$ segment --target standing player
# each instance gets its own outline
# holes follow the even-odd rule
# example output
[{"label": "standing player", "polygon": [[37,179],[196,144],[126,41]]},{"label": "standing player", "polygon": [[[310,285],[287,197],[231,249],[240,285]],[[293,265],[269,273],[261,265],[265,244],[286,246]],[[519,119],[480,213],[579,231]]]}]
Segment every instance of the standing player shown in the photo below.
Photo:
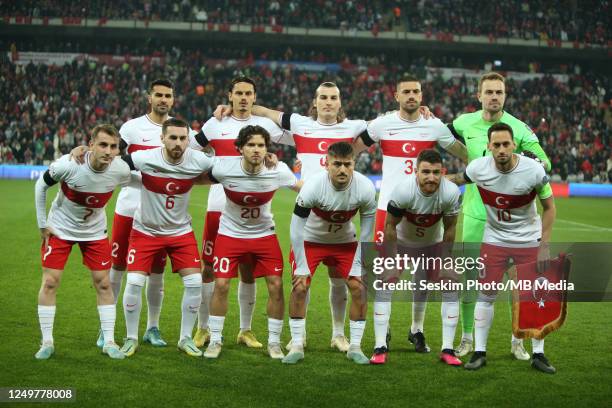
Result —
[{"label": "standing player", "polygon": [[[463,175],[455,175],[450,178],[458,184],[472,183],[476,186],[484,204],[487,216],[481,253],[485,265],[484,274],[479,277],[480,282],[501,282],[510,258],[517,264],[549,260],[548,246],[556,212],[551,188],[548,182],[548,178],[541,164],[530,158],[514,154],[517,148],[512,127],[504,123],[497,123],[490,127],[487,133],[489,141],[488,148],[493,155],[473,160],[467,167]],[[486,365],[486,344],[494,313],[493,303],[496,296],[496,291],[487,292],[483,291],[478,294],[475,310],[475,351],[465,369],[476,370]],[[544,355],[544,340],[532,339],[532,367],[543,372],[552,374],[556,371]],[[543,209],[541,221],[538,214],[535,199],[538,196]]]},{"label": "standing player", "polygon": [[[86,165],[81,166],[66,155],[51,164],[49,169],[36,182],[36,203],[37,219],[42,239],[41,253],[43,270],[43,277],[38,299],[38,313],[42,336],[42,346],[35,356],[38,359],[47,359],[54,353],[53,326],[56,308],[56,293],[65,264],[74,244],[79,244],[83,257],[83,263],[90,269],[96,293],[101,326],[104,337],[103,352],[116,360],[125,357],[114,341],[114,330],[116,315],[116,307],[109,281],[109,268],[111,260],[111,249],[107,238],[105,206],[117,185],[126,185],[130,180],[130,169],[122,160],[112,160],[119,152],[119,136],[116,129],[111,125],[98,125],[93,129],[90,144],[90,152],[85,155]],[[46,212],[46,192],[48,187],[61,182],[61,189],[53,202],[47,219]]]},{"label": "standing player", "polygon": [[[551,164],[545,153],[539,144],[537,137],[528,125],[503,110],[506,96],[505,85],[505,78],[498,73],[492,72],[484,75],[480,78],[478,86],[478,99],[481,103],[482,109],[473,113],[463,114],[453,121],[449,128],[457,138],[464,141],[468,151],[468,163],[475,159],[487,154],[487,131],[493,124],[504,123],[512,127],[517,153],[525,151],[533,152],[544,164],[546,170],[550,170]],[[486,219],[486,212],[481,198],[475,185],[467,185],[463,200],[463,241],[476,247],[482,242]],[[474,321],[475,291],[464,292],[461,307],[461,314],[463,335],[457,354],[462,357],[471,351],[473,342],[472,335]],[[529,360],[529,355],[524,349],[522,340],[512,336],[511,352],[518,360]],[[475,279],[477,271],[473,269],[466,274],[466,279]],[[477,250],[468,250],[467,254],[474,251],[472,255],[477,256]]]},{"label": "standing player", "polygon": [[[310,116],[304,116],[293,113],[284,113],[259,106],[253,106],[253,114],[265,116],[274,121],[284,129],[291,132],[296,148],[298,158],[302,163],[301,178],[306,181],[311,177],[320,174],[325,174],[327,162],[327,150],[330,145],[337,142],[345,142],[352,143],[361,135],[365,133],[367,125],[364,120],[347,120],[341,105],[340,92],[338,87],[333,82],[324,82],[317,88],[310,112]],[[329,300],[331,309],[333,329],[332,333],[331,346],[342,352],[348,352],[349,343],[344,333],[345,319],[348,293],[345,279],[336,271],[334,266],[329,266],[330,286]],[[305,300],[307,309],[309,300],[309,294]],[[290,343],[287,347],[292,348]]]},{"label": "standing player", "polygon": [[[261,126],[269,133],[272,141],[276,143],[293,144],[290,140],[284,139],[284,132],[272,121],[263,117],[251,115],[253,104],[256,100],[256,83],[250,78],[242,76],[232,79],[228,93],[228,97],[233,115],[218,120],[212,117],[203,125],[202,129],[190,143],[191,147],[197,149],[211,146],[215,151],[215,156],[220,159],[240,157],[240,153],[236,150],[235,142],[241,129],[247,126]],[[202,301],[199,314],[199,326],[194,339],[197,346],[201,347],[207,343],[210,337],[209,326],[209,306],[214,287],[213,264],[213,257],[215,241],[217,236],[221,214],[226,204],[226,197],[221,184],[210,186],[203,238],[203,245],[202,258],[204,262],[202,294]],[[238,296],[240,315],[240,331],[237,337],[238,344],[244,344],[248,347],[258,348],[263,347],[251,330],[251,325],[256,299],[256,286],[252,272],[252,266],[248,261],[240,265],[240,279],[238,287]]]},{"label": "standing player", "polygon": [[215,287],[211,305],[210,327],[211,331],[211,339],[204,356],[208,358],[218,358],[222,347],[222,332],[227,311],[227,299],[231,279],[237,276],[238,265],[246,258],[251,262],[253,278],[265,277],[269,293],[267,310],[268,314],[268,354],[276,360],[284,357],[280,343],[284,311],[284,301],[282,280],[283,258],[276,234],[271,208],[271,201],[278,187],[288,187],[298,192],[302,182],[297,180],[286,164],[281,162],[273,169],[269,169],[264,166],[264,159],[270,146],[270,134],[261,126],[248,126],[241,129],[234,144],[243,157],[224,159],[216,162],[209,179],[221,183],[227,197],[216,240],[213,262],[215,277]]},{"label": "standing player", "polygon": [[395,98],[399,105],[398,111],[379,117],[368,124],[367,131],[363,134],[359,143],[369,147],[375,143],[379,143],[383,156],[383,163],[382,180],[376,217],[375,234],[375,242],[383,243],[384,235],[386,211],[390,195],[395,189],[400,184],[415,173],[417,158],[421,151],[425,149],[432,149],[439,145],[463,161],[467,161],[467,152],[465,146],[454,138],[449,129],[438,119],[425,119],[419,108],[422,101],[421,83],[417,78],[411,75],[404,75],[397,84]]},{"label": "standing player", "polygon": [[123,300],[127,334],[122,350],[128,357],[134,354],[138,345],[138,329],[141,306],[141,291],[154,261],[160,254],[167,253],[172,262],[172,270],[181,276],[184,286],[180,335],[178,348],[191,356],[202,356],[201,352],[195,345],[191,337],[201,299],[200,257],[191,224],[191,218],[188,212],[188,201],[191,189],[196,179],[212,167],[212,159],[203,153],[189,148],[189,129],[187,124],[181,120],[172,118],[165,121],[162,126],[162,139],[163,147],[135,152],[123,157],[133,170],[139,170],[142,175],[141,201],[134,214],[134,222],[130,238],[130,244],[127,255],[128,275]]},{"label": "standing player", "polygon": [[[456,226],[460,204],[460,192],[457,186],[442,176],[442,158],[436,150],[421,150],[417,158],[415,175],[409,176],[403,183],[399,183],[390,194],[387,208],[385,230],[385,243],[391,252],[387,256],[393,257],[399,252],[406,251],[416,257],[423,252],[427,256],[439,258],[444,257],[454,243]],[[441,307],[443,340],[440,359],[450,365],[460,365],[461,361],[454,356],[453,342],[458,319],[459,309],[458,292],[444,291],[442,295],[443,299]],[[412,324],[409,334],[409,340],[415,344],[416,352],[429,352],[423,332],[427,295],[427,290],[420,290],[420,280],[439,280],[438,271],[428,270],[429,276],[422,276],[426,269],[421,267],[415,276],[418,289],[414,291],[412,314]],[[381,291],[374,302],[375,348],[371,363],[382,364],[386,362],[388,347],[386,340],[391,310],[390,292]],[[397,249],[398,244],[402,247]]]},{"label": "standing player", "polygon": [[[305,183],[297,199],[291,222],[290,233],[294,256],[293,267],[293,285],[290,304],[290,327],[292,339],[290,351],[282,362],[293,365],[304,358],[303,336],[305,324],[306,306],[305,302],[311,279],[319,263],[334,267],[331,271],[349,287],[352,299],[350,313],[350,343],[346,357],[358,364],[368,364],[369,360],[361,350],[361,340],[365,329],[367,304],[365,287],[362,281],[362,272],[360,242],[369,241],[372,234],[376,208],[375,187],[368,178],[354,171],[354,152],[351,144],[344,142],[330,144],[325,162],[327,170],[311,176]],[[358,210],[360,214],[360,238],[358,243],[355,227],[351,221]]]},{"label": "standing player", "polygon": [[[169,118],[169,114],[174,102],[173,85],[168,79],[158,79],[150,82],[148,100],[152,111],[142,116],[125,122],[120,129],[122,151],[127,148],[127,153],[132,153],[137,151],[158,148],[162,146],[161,137],[162,124]],[[110,279],[116,302],[119,297],[123,275],[126,269],[129,240],[132,229],[134,214],[140,203],[142,184],[139,173],[135,172],[138,177],[128,186],[122,189],[117,200],[112,230],[112,258],[113,264],[110,274]],[[159,321],[164,295],[164,286],[163,275],[166,257],[165,253],[159,253],[152,263],[146,286],[147,312],[147,329],[142,340],[155,346],[162,347],[168,345],[161,336],[159,328]]]}]

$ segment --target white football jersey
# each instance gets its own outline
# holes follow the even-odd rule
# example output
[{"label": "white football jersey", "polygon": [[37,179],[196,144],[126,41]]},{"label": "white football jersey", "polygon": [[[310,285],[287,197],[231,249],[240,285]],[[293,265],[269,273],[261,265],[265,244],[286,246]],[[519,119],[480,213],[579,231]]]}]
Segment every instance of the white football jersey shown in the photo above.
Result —
[{"label": "white football jersey", "polygon": [[306,180],[298,196],[296,201],[299,206],[312,209],[308,217],[305,228],[304,240],[308,242],[321,243],[345,243],[357,241],[355,225],[350,221],[358,211],[364,216],[374,216],[376,209],[376,192],[373,183],[365,176],[357,172],[353,172],[353,178],[345,190],[339,191],[335,189],[330,180],[327,172],[319,172]]},{"label": "white football jersey", "polygon": [[[302,162],[301,177],[304,180],[315,174],[326,172],[325,163],[328,146],[336,142],[344,141],[352,144],[360,134],[366,130],[367,125],[364,120],[352,120],[346,119],[340,123],[330,124],[331,125],[322,124],[310,117],[304,116],[297,114],[291,114],[289,119],[290,127],[290,131],[294,140],[298,159]],[[286,115],[282,113],[282,118]]]},{"label": "white football jersey", "polygon": [[163,156],[163,147],[157,149],[138,151],[130,155],[134,165],[141,173],[142,177],[141,202],[134,215],[133,228],[145,234],[156,236],[177,236],[192,232],[191,217],[188,212],[188,202],[194,179],[211,169],[214,160],[202,152],[187,148],[180,163],[174,164],[167,162]]},{"label": "white football jersey", "polygon": [[406,246],[413,246],[428,245],[441,242],[443,238],[443,226],[442,217],[447,216],[454,216],[458,214],[460,209],[460,190],[454,183],[442,177],[440,185],[437,191],[430,195],[425,195],[419,187],[416,175],[405,177],[403,182],[390,193],[388,205],[402,212],[402,220],[397,226],[397,239],[399,244]]},{"label": "white football jersey", "polygon": [[435,148],[438,143],[445,149],[449,148],[456,141],[447,126],[438,119],[425,120],[421,115],[416,121],[409,121],[402,119],[398,111],[377,118],[368,124],[368,135],[372,141],[379,143],[383,155],[382,178],[378,205],[378,209],[386,210],[390,195],[398,184],[415,173],[417,157],[422,150]]},{"label": "white football jersey", "polygon": [[[121,137],[127,144],[127,153],[130,154],[140,150],[146,150],[156,148],[162,146],[161,138],[162,130],[162,126],[154,122],[146,115],[129,120],[122,125],[119,131]],[[134,213],[140,202],[140,193],[142,185],[140,181],[140,172],[134,171],[135,176],[128,186],[124,187],[120,192],[115,207],[115,212],[126,217],[133,217]]]},{"label": "white football jersey", "polygon": [[219,182],[225,192],[227,199],[220,220],[218,233],[227,236],[239,238],[257,238],[275,234],[275,226],[271,209],[271,201],[277,189],[281,187],[291,188],[296,184],[297,180],[286,164],[280,161],[274,169],[263,168],[258,174],[247,174],[242,167],[242,157],[234,157],[216,161],[211,173],[212,179]]},{"label": "white football jersey", "polygon": [[506,246],[530,244],[535,246],[541,237],[541,222],[534,199],[538,195],[543,199],[549,198],[552,194],[551,189],[543,189],[548,183],[549,179],[542,165],[532,159],[516,154],[517,164],[513,169],[505,173],[498,170],[492,156],[478,158],[469,163],[465,171],[470,180],[476,184],[487,213],[487,220],[484,232],[483,242],[499,244]]},{"label": "white football jersey", "polygon": [[[206,139],[215,152],[215,157],[219,158],[234,157],[241,156],[234,143],[241,129],[250,125],[254,126],[257,125],[262,127],[270,133],[271,141],[275,143],[293,145],[293,141],[288,133],[284,131],[268,118],[257,116],[251,116],[247,119],[239,119],[232,116],[225,117],[220,121],[214,118],[210,118],[202,127],[202,131]],[[223,187],[218,184],[210,187],[208,198],[207,211],[216,212],[221,212],[225,206],[226,198],[223,192]],[[203,147],[193,136],[190,139],[190,147],[199,150]]]},{"label": "white football jersey", "polygon": [[115,188],[119,185],[128,185],[131,176],[129,166],[119,158],[115,158],[106,170],[100,172],[96,171],[89,165],[90,159],[89,151],[85,156],[85,164],[81,165],[70,159],[70,155],[65,155],[50,165],[49,172],[52,178],[60,183],[60,189],[52,204],[48,215],[47,226],[51,228],[54,234],[63,240],[78,241],[90,241],[106,238],[107,234],[107,221],[104,207],[112,195]]}]

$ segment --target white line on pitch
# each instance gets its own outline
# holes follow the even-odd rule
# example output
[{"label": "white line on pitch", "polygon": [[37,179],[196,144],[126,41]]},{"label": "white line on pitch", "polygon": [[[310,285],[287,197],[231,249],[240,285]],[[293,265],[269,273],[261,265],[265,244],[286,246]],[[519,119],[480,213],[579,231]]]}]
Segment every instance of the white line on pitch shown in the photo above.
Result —
[{"label": "white line on pitch", "polygon": [[593,230],[603,231],[608,232],[612,232],[612,228],[603,227],[597,226],[590,224],[582,223],[574,221],[566,220],[557,218],[555,222],[561,222],[579,227],[586,228]]}]

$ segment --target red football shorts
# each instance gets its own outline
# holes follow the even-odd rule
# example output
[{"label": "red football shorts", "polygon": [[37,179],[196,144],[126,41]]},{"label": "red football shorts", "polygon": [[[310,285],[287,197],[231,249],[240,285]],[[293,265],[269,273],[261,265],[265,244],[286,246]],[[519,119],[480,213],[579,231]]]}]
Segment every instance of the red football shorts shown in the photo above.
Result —
[{"label": "red football shorts", "polygon": [[215,244],[218,232],[221,212],[207,212],[205,219],[204,229],[202,243],[202,259],[206,262],[212,264],[214,259],[214,252]]},{"label": "red football shorts", "polygon": [[78,243],[83,257],[83,264],[91,270],[106,270],[110,269],[111,263],[111,255],[110,257],[111,248],[107,238],[93,241],[72,241],[64,240],[55,236],[51,236],[46,247],[43,241],[41,248],[41,252],[42,266],[45,268],[63,270],[67,261],[73,245]]},{"label": "red football shorts", "polygon": [[175,274],[178,270],[189,268],[201,268],[200,256],[197,245],[194,233],[190,232],[179,236],[151,236],[133,229],[130,238],[130,244],[127,256],[128,271],[141,271],[149,273],[154,260],[162,254],[167,254],[171,260],[172,266],[172,270]]},{"label": "red football shorts", "polygon": [[[353,263],[358,243],[356,242],[333,244],[314,243],[305,241],[304,247],[307,264],[310,271],[311,276],[313,276],[319,264],[322,263],[329,267],[333,267],[336,275],[331,278],[339,278],[348,279]],[[293,250],[290,251],[290,261],[292,268],[292,273],[294,273],[296,268],[295,260]],[[362,276],[360,271],[359,277]]]},{"label": "red football shorts", "polygon": [[384,233],[386,217],[387,212],[385,210],[377,209],[376,212],[375,220],[374,243],[383,243],[384,237]]},{"label": "red football shorts", "polygon": [[256,278],[264,276],[282,276],[283,266],[283,258],[276,234],[258,238],[235,238],[219,234],[216,239],[213,263],[214,274],[216,278],[233,278],[237,277],[239,264],[251,264],[253,267],[253,277]]},{"label": "red football shorts", "polygon": [[[122,269],[125,269],[127,264],[127,257],[130,237],[132,230],[133,218],[125,216],[115,213],[113,221],[111,245],[112,250],[111,253],[113,265]],[[166,253],[161,251],[159,255],[154,259],[152,265],[157,269],[163,270],[165,268],[166,260]]]},{"label": "red football shorts", "polygon": [[516,265],[528,263],[537,261],[538,247],[523,247],[519,248],[511,247],[506,247],[484,243],[481,245],[481,251],[480,256],[482,257],[485,268],[479,272],[479,282],[503,282],[503,276],[509,265],[510,258],[512,258],[514,264]]}]

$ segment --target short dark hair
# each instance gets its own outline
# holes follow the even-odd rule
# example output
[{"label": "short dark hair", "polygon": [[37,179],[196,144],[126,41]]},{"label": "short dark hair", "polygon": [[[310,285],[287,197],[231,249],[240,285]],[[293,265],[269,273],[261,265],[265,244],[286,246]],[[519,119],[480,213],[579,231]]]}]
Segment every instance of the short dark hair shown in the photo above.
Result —
[{"label": "short dark hair", "polygon": [[119,134],[115,126],[111,124],[99,124],[94,127],[91,133],[91,141],[95,140],[100,132],[103,132],[113,137],[118,138],[119,138]]},{"label": "short dark hair", "polygon": [[424,149],[418,154],[417,161],[417,169],[421,162],[427,162],[431,164],[435,164],[439,163],[442,164],[442,158],[440,154],[437,150],[431,149]]},{"label": "short dark hair", "polygon": [[176,118],[170,118],[163,122],[162,127],[162,132],[165,136],[168,127],[174,127],[187,128],[189,131],[189,127],[188,124],[184,121],[180,119]]},{"label": "short dark hair", "polygon": [[420,80],[414,75],[409,73],[405,73],[398,79],[396,87],[405,82],[416,82],[420,83]]},{"label": "short dark hair", "polygon": [[514,136],[512,127],[505,123],[500,122],[493,125],[489,128],[487,134],[489,142],[491,140],[491,136],[493,132],[502,131],[508,131],[513,139]]},{"label": "short dark hair", "polygon": [[354,158],[354,150],[352,144],[345,142],[337,142],[328,146],[327,154],[331,156],[336,157],[342,158],[349,157]]},{"label": "short dark hair", "polygon": [[149,88],[149,92],[150,94],[153,90],[154,86],[163,86],[167,87],[171,89],[175,89],[173,84],[169,79],[165,78],[159,78],[150,82]]},{"label": "short dark hair", "polygon": [[249,141],[253,136],[257,135],[261,135],[264,139],[266,147],[269,150],[271,147],[271,138],[269,133],[266,129],[261,126],[257,125],[248,125],[240,130],[237,138],[234,143],[237,149],[243,148]]},{"label": "short dark hair", "polygon": [[239,76],[234,78],[233,78],[230,84],[229,90],[230,94],[233,90],[235,85],[239,83],[248,83],[252,85],[253,87],[254,93],[257,93],[256,85],[254,80],[249,77],[245,76]]}]

